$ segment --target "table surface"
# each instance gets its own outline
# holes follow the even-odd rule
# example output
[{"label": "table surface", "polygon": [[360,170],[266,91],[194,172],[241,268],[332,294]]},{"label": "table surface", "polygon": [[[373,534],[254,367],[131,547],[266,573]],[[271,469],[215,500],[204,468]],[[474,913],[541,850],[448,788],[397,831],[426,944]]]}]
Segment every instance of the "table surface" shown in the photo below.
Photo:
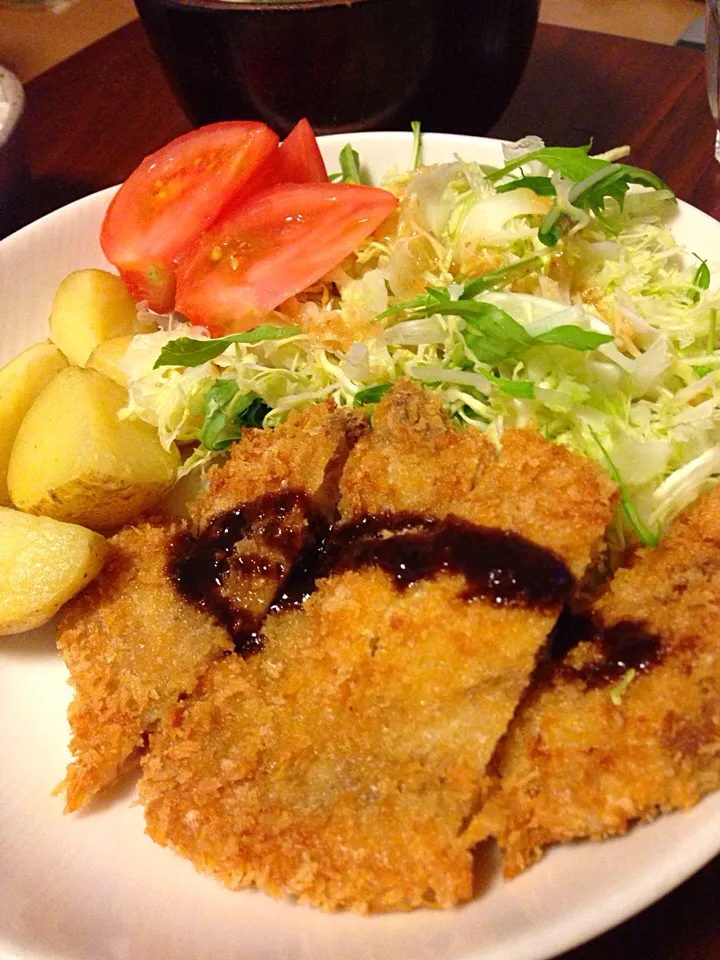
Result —
[{"label": "table surface", "polygon": [[[549,143],[582,144],[592,139],[596,151],[627,143],[633,146],[632,163],[654,170],[684,199],[720,220],[720,165],[713,158],[714,133],[706,99],[702,54],[698,52],[541,24],[526,74],[507,112],[489,134],[514,140],[533,132]],[[29,83],[26,136],[33,185],[21,216],[25,223],[72,200],[123,180],[144,156],[189,128],[188,122],[175,103],[138,23],[131,23],[50,70]],[[568,960],[720,960],[720,861],[719,857],[674,892],[623,925],[562,957]]]}]

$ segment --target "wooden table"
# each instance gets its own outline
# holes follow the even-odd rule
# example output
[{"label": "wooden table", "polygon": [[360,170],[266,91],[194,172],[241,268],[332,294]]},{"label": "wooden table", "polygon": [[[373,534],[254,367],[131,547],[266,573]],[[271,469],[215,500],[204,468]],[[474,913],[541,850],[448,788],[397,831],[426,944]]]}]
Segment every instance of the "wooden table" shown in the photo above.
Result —
[{"label": "wooden table", "polygon": [[[653,169],[684,199],[720,219],[720,165],[713,158],[714,133],[706,100],[702,54],[692,50],[663,47],[637,41],[540,25],[528,70],[506,114],[491,133],[512,140],[533,132],[551,143],[571,145],[593,141],[596,151],[626,143],[633,144],[633,163]],[[35,79],[28,87],[27,143],[33,185],[21,217],[26,222],[72,200],[124,179],[142,157],[190,127],[175,103],[138,23],[132,23]],[[720,960],[720,858],[650,909],[593,942],[564,955],[564,960]]]}]

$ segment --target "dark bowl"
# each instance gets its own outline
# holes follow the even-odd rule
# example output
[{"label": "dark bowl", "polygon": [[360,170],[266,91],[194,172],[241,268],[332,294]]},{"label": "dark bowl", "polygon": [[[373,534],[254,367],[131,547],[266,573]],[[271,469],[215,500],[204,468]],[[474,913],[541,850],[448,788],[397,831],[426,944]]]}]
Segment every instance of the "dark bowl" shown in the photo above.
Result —
[{"label": "dark bowl", "polygon": [[485,134],[506,108],[526,66],[537,22],[539,0],[306,0],[302,2],[228,0],[134,0],[147,32],[180,103],[195,125],[227,119],[262,119],[283,135],[305,115],[318,133],[372,129],[401,129],[418,119],[425,129],[473,134]]},{"label": "dark bowl", "polygon": [[6,68],[0,65],[0,238],[14,230],[20,224],[20,209],[27,185],[27,166],[23,140],[22,125],[25,99],[23,88],[19,80]]}]

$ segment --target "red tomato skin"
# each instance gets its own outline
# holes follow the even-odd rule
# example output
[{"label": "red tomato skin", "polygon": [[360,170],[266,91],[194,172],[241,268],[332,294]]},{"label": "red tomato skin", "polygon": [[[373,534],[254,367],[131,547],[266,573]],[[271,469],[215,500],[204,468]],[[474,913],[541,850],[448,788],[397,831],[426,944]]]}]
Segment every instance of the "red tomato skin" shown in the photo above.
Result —
[{"label": "red tomato skin", "polygon": [[345,258],[386,219],[399,203],[391,193],[369,186],[340,183],[311,183],[299,185],[278,185],[231,207],[198,240],[178,267],[176,308],[194,323],[208,328],[214,336],[250,329],[278,305],[317,281]]},{"label": "red tomato skin", "polygon": [[308,120],[303,118],[296,125],[281,144],[277,152],[279,166],[277,183],[285,183],[328,182],[327,171],[313,130]]},{"label": "red tomato skin", "polygon": [[174,265],[195,240],[242,191],[255,172],[270,160],[277,151],[278,136],[264,124],[247,121],[229,121],[206,126],[179,137],[142,161],[120,188],[110,204],[101,229],[100,242],[106,256],[119,270],[134,298],[148,300],[152,309],[164,312],[172,308],[174,300]]},{"label": "red tomato skin", "polygon": [[283,183],[291,183],[328,182],[327,171],[312,127],[306,119],[301,119],[282,142],[269,161],[258,170],[246,188],[246,196],[266,190],[272,186]]}]

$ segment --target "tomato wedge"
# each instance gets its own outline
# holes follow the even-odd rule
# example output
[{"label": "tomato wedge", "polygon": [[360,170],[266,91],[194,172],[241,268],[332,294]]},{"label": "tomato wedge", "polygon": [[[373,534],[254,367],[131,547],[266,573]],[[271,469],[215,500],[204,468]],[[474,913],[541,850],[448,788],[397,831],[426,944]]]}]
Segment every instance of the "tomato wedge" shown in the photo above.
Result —
[{"label": "tomato wedge", "polygon": [[100,240],[105,255],[119,270],[131,294],[138,300],[148,300],[152,309],[163,312],[173,308],[175,287],[174,264],[188,247],[241,192],[248,180],[277,152],[278,136],[264,124],[246,121],[230,121],[206,126],[178,138],[145,159],[124,183],[111,202],[102,226]]},{"label": "tomato wedge", "polygon": [[327,171],[313,130],[307,119],[303,118],[296,125],[281,144],[277,152],[278,167],[276,171],[277,183],[328,182]]},{"label": "tomato wedge", "polygon": [[326,168],[312,127],[306,119],[301,119],[280,145],[270,160],[259,169],[246,188],[246,196],[265,190],[271,186],[283,183],[294,183],[327,182],[328,178]]},{"label": "tomato wedge", "polygon": [[369,186],[340,183],[281,184],[231,207],[202,235],[177,269],[177,308],[194,323],[208,327],[214,336],[252,328],[268,313],[287,299],[315,282],[335,266],[379,226],[397,205],[397,199],[389,192]]}]

